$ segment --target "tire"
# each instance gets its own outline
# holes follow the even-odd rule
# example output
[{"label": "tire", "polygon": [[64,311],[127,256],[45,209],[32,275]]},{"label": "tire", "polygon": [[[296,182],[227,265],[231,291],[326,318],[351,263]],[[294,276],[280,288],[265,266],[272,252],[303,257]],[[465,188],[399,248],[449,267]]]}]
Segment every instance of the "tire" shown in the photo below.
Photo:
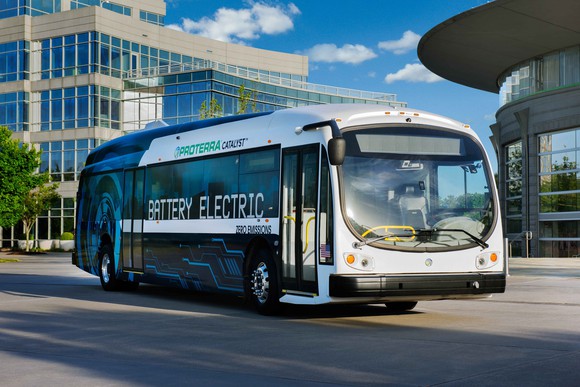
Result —
[{"label": "tire", "polygon": [[248,274],[248,281],[246,287],[250,301],[258,312],[263,315],[273,315],[280,311],[281,306],[279,300],[279,291],[278,278],[275,264],[270,254],[264,250],[259,250],[250,256],[250,262]]},{"label": "tire", "polygon": [[417,302],[387,302],[389,303],[385,303],[385,305],[388,309],[389,311],[396,312],[402,312],[409,311],[415,308],[417,304]]},{"label": "tire", "polygon": [[122,285],[121,281],[117,280],[115,273],[115,268],[113,248],[110,244],[106,244],[100,249],[99,254],[99,264],[98,269],[100,281],[102,286],[105,291],[115,291],[120,290]]}]

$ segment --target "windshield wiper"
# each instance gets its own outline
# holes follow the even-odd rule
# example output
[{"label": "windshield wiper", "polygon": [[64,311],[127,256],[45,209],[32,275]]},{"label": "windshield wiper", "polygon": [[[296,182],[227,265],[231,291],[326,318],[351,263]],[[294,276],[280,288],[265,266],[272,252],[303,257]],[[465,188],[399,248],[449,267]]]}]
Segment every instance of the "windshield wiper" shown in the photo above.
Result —
[{"label": "windshield wiper", "polygon": [[439,229],[436,228],[432,229],[423,229],[415,230],[414,235],[422,237],[431,237],[433,233],[444,232],[459,232],[463,233],[467,235],[478,245],[483,248],[487,248],[490,246],[481,239],[463,229]]},{"label": "windshield wiper", "polygon": [[386,235],[378,237],[377,237],[370,239],[366,239],[362,241],[356,241],[352,243],[353,248],[359,249],[360,248],[368,244],[373,243],[380,240],[388,238],[393,236],[395,235]]},{"label": "windshield wiper", "polygon": [[383,239],[390,238],[407,238],[415,236],[415,234],[411,232],[411,229],[409,229],[410,232],[406,234],[399,234],[389,233],[386,235],[381,236],[370,239],[366,239],[362,241],[353,242],[352,246],[355,248],[360,248],[368,244],[370,244]]},{"label": "windshield wiper", "polygon": [[357,249],[369,244],[388,238],[406,238],[414,236],[421,237],[427,237],[430,239],[434,233],[445,232],[459,232],[463,233],[467,235],[478,245],[483,248],[487,248],[490,246],[481,239],[477,237],[465,230],[461,229],[419,229],[412,232],[405,234],[399,234],[389,233],[389,234],[361,241],[354,242],[352,246]]}]

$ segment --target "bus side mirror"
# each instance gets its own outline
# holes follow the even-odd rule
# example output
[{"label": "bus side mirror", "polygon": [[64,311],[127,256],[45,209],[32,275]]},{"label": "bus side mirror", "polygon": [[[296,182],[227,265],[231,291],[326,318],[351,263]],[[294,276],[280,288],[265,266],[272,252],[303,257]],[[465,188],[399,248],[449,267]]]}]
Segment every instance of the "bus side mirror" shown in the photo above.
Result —
[{"label": "bus side mirror", "polygon": [[331,165],[337,166],[343,164],[345,156],[346,148],[346,142],[344,138],[338,137],[340,138],[333,138],[329,140],[328,147],[329,158]]}]

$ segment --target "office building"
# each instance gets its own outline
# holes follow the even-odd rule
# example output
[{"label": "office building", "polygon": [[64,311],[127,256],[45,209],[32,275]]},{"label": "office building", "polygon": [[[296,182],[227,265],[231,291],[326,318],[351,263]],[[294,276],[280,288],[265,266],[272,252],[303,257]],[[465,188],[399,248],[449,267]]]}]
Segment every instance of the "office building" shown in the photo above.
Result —
[{"label": "office building", "polygon": [[[172,124],[199,119],[201,105],[209,106],[211,100],[217,101],[224,116],[240,113],[240,86],[244,85],[244,94],[251,98],[246,111],[264,111],[312,104],[353,102],[405,106],[394,94],[366,92],[308,83],[308,57],[289,54],[217,41],[165,28],[166,4],[161,0],[131,0],[120,2],[93,0],[5,0],[0,3],[0,124],[14,131],[14,137],[36,146],[43,151],[40,172],[49,172],[53,180],[60,183],[61,204],[38,219],[34,239],[58,239],[62,232],[74,230],[75,198],[79,174],[91,149],[111,139],[162,121]],[[19,237],[19,229],[2,230],[3,247]]]},{"label": "office building", "polygon": [[427,68],[446,79],[471,87],[499,94],[500,107],[496,114],[496,123],[491,126],[493,143],[498,157],[498,177],[500,198],[503,204],[503,224],[513,255],[548,257],[577,257],[580,253],[580,63],[580,2],[572,0],[496,0],[458,15],[440,24],[423,36],[418,49],[420,59]]}]

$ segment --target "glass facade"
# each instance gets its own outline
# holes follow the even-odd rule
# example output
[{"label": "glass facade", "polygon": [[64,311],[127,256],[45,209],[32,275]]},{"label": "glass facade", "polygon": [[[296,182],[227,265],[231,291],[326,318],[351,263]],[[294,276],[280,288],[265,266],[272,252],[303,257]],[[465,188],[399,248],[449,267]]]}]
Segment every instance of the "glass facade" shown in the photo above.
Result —
[{"label": "glass facade", "polygon": [[515,66],[500,77],[500,106],[537,93],[551,90],[562,87],[566,87],[580,84],[580,45],[568,48],[559,50],[552,52],[530,59]]},{"label": "glass facade", "polygon": [[138,51],[139,47],[132,44],[128,41],[95,32],[87,32],[79,34],[55,37],[41,41],[41,79],[48,79],[98,72],[105,75],[120,78],[126,73],[135,70],[137,66],[136,53],[131,53],[131,46]]},{"label": "glass facade", "polygon": [[29,125],[29,93],[25,92],[15,92],[9,93],[0,94],[0,126],[4,126],[15,132],[28,131]]},{"label": "glass facade", "polygon": [[40,53],[41,61],[41,79],[60,78],[60,77],[84,74],[91,72],[95,72],[95,66],[98,62],[97,53],[98,46],[95,44],[96,38],[95,33],[84,32],[80,34],[55,37],[41,41],[41,49]]},{"label": "glass facade", "polygon": [[520,141],[506,147],[506,174],[507,178],[506,185],[506,202],[505,206],[506,222],[506,232],[509,234],[518,234],[522,232],[522,172],[523,168],[522,147],[522,142]]},{"label": "glass facade", "polygon": [[42,151],[39,172],[43,173],[46,172],[50,173],[52,182],[73,181],[77,180],[83,168],[90,151],[103,142],[92,139],[81,139],[75,140],[48,142],[41,143],[40,148]]},{"label": "glass facade", "polygon": [[578,247],[580,243],[580,169],[577,164],[580,159],[580,128],[568,130],[539,136],[539,161],[540,165],[539,184],[540,212],[540,246],[540,252],[542,256],[565,257],[577,257],[580,253]]},{"label": "glass facade", "polygon": [[45,90],[40,93],[40,122],[33,124],[36,131],[38,126],[41,131],[72,129],[97,126],[105,128],[118,129],[122,128],[121,115],[121,91],[102,86],[96,86],[92,85],[59,89]]},{"label": "glass facade", "polygon": [[580,230],[580,220],[573,220],[571,221],[552,221],[540,222],[540,255],[546,257],[580,257],[580,252],[579,246],[580,244],[580,238],[578,238]]},{"label": "glass facade", "polygon": [[580,172],[577,161],[580,157],[580,128],[566,131],[548,134],[539,136],[540,187],[540,213],[580,212]]},{"label": "glass facade", "polygon": [[37,239],[59,239],[62,233],[74,230],[74,222],[75,200],[72,198],[61,198],[59,203],[54,207],[37,218]]},{"label": "glass facade", "polygon": [[[243,84],[249,101],[245,112],[257,112],[322,103],[368,103],[401,106],[407,105],[397,101],[394,94],[366,92],[307,83],[307,76],[242,66],[235,66],[164,49],[163,43],[143,44],[114,35],[92,30],[72,33],[61,32],[67,28],[54,26],[55,36],[34,39],[34,31],[26,34],[31,40],[0,42],[0,84],[11,82],[10,89],[0,92],[0,124],[15,132],[28,131],[27,137],[42,150],[40,172],[48,172],[69,197],[63,197],[61,203],[40,217],[35,231],[37,239],[56,239],[64,232],[73,231],[75,199],[70,197],[90,151],[103,142],[124,132],[139,130],[152,121],[163,120],[172,125],[199,119],[201,106],[215,100],[220,106],[220,115],[232,115],[241,113],[239,86]],[[35,16],[65,11],[95,6],[99,6],[129,17],[160,26],[164,26],[164,15],[140,9],[140,2],[108,2],[97,0],[41,0],[0,0],[0,19],[24,15]],[[160,2],[152,5],[162,10]],[[17,84],[19,91],[11,92]]]},{"label": "glass facade", "polygon": [[[296,75],[250,69],[243,67],[226,65],[146,45],[140,44],[118,37],[93,31],[72,35],[58,36],[42,40],[40,50],[33,51],[33,55],[40,55],[41,67],[41,79],[59,78],[96,72],[117,78],[135,78],[152,77],[178,72],[216,67],[223,72],[239,74],[243,79],[258,73],[268,81],[275,79],[287,80],[287,84],[281,83],[281,87],[292,86],[289,82],[297,82],[301,85],[305,83],[305,77]],[[20,61],[15,54],[11,54],[11,69],[23,68],[21,77],[28,80],[28,72],[27,57],[29,49],[28,42],[14,42],[9,48],[11,53],[17,51],[23,55]],[[396,102],[395,94],[375,93],[389,101]],[[362,94],[358,98],[366,98],[373,97],[372,93]],[[0,61],[3,48],[0,44]]]},{"label": "glass facade", "polygon": [[[322,93],[307,90],[297,89],[253,81],[216,70],[201,70],[124,81],[124,130],[129,131],[139,130],[149,122],[162,119],[169,125],[193,121],[200,118],[200,109],[204,101],[207,107],[213,98],[219,105],[223,116],[240,114],[240,85],[244,85],[246,93],[250,99],[246,112],[262,112],[286,108],[328,103],[364,103],[375,104],[379,101],[352,97]],[[392,105],[400,105],[395,100]]]},{"label": "glass facade", "polygon": [[29,66],[30,45],[28,41],[12,41],[14,42],[0,43],[0,83],[17,81],[29,79],[30,64]]},{"label": "glass facade", "polygon": [[148,23],[156,25],[163,26],[165,25],[164,16],[159,14],[154,13],[141,10],[140,11],[140,20]]},{"label": "glass facade", "polygon": [[[78,139],[76,140],[45,142],[38,145],[42,151],[39,172],[43,173],[48,172],[51,177],[51,181],[58,182],[77,181],[83,168],[87,157],[90,151],[101,144],[103,140],[85,139]],[[63,197],[58,204],[38,218],[38,239],[58,239],[63,232],[73,231],[74,227],[74,216],[75,202],[74,198],[69,198]]]},{"label": "glass facade", "polygon": [[34,16],[59,12],[61,11],[61,0],[0,0],[0,19],[8,18],[25,15]]},{"label": "glass facade", "polygon": [[108,1],[96,0],[72,0],[70,6],[71,9],[76,9],[91,6],[101,6],[101,7],[123,15],[130,16],[132,15],[132,8],[116,3]]}]

